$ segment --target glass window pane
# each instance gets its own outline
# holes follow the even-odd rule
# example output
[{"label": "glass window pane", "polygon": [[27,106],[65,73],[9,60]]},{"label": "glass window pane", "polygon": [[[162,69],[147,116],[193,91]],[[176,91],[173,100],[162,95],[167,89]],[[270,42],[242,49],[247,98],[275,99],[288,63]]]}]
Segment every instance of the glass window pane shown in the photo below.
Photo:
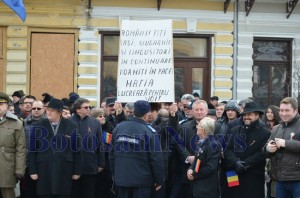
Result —
[{"label": "glass window pane", "polygon": [[104,62],[103,69],[103,86],[102,84],[103,90],[103,97],[116,96],[117,90],[117,66],[118,66],[117,62]]},{"label": "glass window pane", "polygon": [[192,93],[193,93],[197,92],[200,96],[200,98],[203,98],[203,68],[192,68]]},{"label": "glass window pane", "polygon": [[287,78],[288,73],[287,69],[288,68],[283,66],[279,66],[277,67],[272,67],[272,91],[271,104],[277,105],[278,106],[280,102],[283,98],[288,96],[288,90],[291,90],[291,84],[287,83],[290,81]]},{"label": "glass window pane", "polygon": [[181,99],[181,97],[184,93],[184,68],[175,68],[175,97],[180,97]]},{"label": "glass window pane", "polygon": [[289,54],[288,56],[289,50],[289,44],[288,42],[270,41],[254,41],[253,48],[254,46],[254,54],[253,58],[254,60],[271,61],[287,61],[289,58]]},{"label": "glass window pane", "polygon": [[269,84],[269,77],[268,79],[269,73],[269,67],[263,66],[254,66],[253,86],[253,96],[254,100],[260,107],[264,107],[264,108],[268,106],[268,91],[269,87],[268,82]]},{"label": "glass window pane", "polygon": [[207,57],[207,39],[203,38],[173,38],[173,45],[174,53],[174,57]]},{"label": "glass window pane", "polygon": [[106,56],[118,56],[119,50],[119,36],[104,36],[104,51],[103,55]]}]

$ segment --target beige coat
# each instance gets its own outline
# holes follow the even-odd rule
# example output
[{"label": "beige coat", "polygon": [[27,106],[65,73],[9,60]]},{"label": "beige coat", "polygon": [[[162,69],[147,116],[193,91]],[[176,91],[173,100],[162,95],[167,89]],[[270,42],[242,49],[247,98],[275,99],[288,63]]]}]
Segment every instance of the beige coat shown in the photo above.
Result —
[{"label": "beige coat", "polygon": [[14,115],[8,111],[4,119],[0,123],[0,187],[15,187],[16,183],[16,174],[24,175],[25,167],[25,157],[26,157],[24,128],[23,127],[23,122],[21,121]]}]

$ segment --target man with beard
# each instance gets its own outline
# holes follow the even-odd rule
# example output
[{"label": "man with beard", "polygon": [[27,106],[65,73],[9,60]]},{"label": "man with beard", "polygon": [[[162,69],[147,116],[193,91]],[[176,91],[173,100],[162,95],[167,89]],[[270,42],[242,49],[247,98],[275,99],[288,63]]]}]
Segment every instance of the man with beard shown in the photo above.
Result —
[{"label": "man with beard", "polygon": [[226,193],[222,195],[222,198],[226,197],[235,198],[241,198],[239,197],[248,198],[252,197],[259,198],[264,198],[264,177],[266,158],[266,154],[261,151],[270,136],[269,132],[265,126],[259,122],[259,118],[263,113],[263,111],[259,110],[255,102],[246,103],[243,113],[243,121],[242,125],[232,128],[228,134],[230,136],[230,140],[228,146],[226,151],[225,149],[225,167],[227,171],[234,171],[238,174],[239,186],[230,187]]}]

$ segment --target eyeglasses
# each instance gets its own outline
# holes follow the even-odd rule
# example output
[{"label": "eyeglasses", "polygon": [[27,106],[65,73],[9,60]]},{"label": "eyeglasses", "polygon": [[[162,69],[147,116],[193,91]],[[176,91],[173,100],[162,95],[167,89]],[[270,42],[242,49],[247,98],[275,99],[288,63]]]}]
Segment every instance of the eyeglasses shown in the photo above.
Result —
[{"label": "eyeglasses", "polygon": [[35,107],[37,108],[32,108],[32,110],[38,110],[38,111],[42,109],[43,108],[41,108]]},{"label": "eyeglasses", "polygon": [[93,107],[89,106],[84,106],[86,107],[80,107],[86,109],[91,109]]}]

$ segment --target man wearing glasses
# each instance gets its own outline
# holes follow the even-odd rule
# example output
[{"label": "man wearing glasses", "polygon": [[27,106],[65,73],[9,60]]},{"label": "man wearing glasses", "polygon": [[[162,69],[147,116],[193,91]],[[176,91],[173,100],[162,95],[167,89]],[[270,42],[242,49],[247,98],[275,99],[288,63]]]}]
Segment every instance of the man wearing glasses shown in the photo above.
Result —
[{"label": "man wearing glasses", "polygon": [[26,119],[27,117],[31,112],[32,107],[32,103],[36,100],[36,97],[31,95],[27,95],[24,99],[24,111],[21,112],[19,116],[20,117],[23,119]]},{"label": "man wearing glasses", "polygon": [[97,173],[101,172],[105,166],[105,161],[104,154],[103,150],[100,150],[101,146],[101,139],[102,131],[101,126],[99,121],[92,117],[90,117],[90,109],[91,109],[89,100],[83,98],[79,98],[73,103],[74,114],[71,118],[71,120],[77,123],[79,131],[77,132],[79,133],[82,145],[81,154],[81,176],[78,180],[73,182],[72,193],[72,198],[83,198],[81,197],[90,198],[94,198],[95,192]]},{"label": "man wearing glasses", "polygon": [[[30,142],[30,129],[39,121],[45,118],[45,111],[44,106],[42,101],[37,100],[32,103],[32,105],[31,114],[27,116],[28,117],[24,120],[25,128],[26,150],[26,154],[28,155],[28,151]],[[26,188],[21,190],[21,195],[25,195],[23,197],[33,198],[37,197],[36,192],[36,181],[32,180],[30,177],[28,170],[28,157],[27,155],[26,165],[25,176],[24,180],[21,181],[25,183]]]},{"label": "man wearing glasses", "polygon": [[180,120],[179,124],[181,125],[193,119],[192,110],[191,105],[195,100],[194,96],[190,94],[184,94],[181,98],[181,102],[183,106],[183,116],[184,116],[182,120]]}]

